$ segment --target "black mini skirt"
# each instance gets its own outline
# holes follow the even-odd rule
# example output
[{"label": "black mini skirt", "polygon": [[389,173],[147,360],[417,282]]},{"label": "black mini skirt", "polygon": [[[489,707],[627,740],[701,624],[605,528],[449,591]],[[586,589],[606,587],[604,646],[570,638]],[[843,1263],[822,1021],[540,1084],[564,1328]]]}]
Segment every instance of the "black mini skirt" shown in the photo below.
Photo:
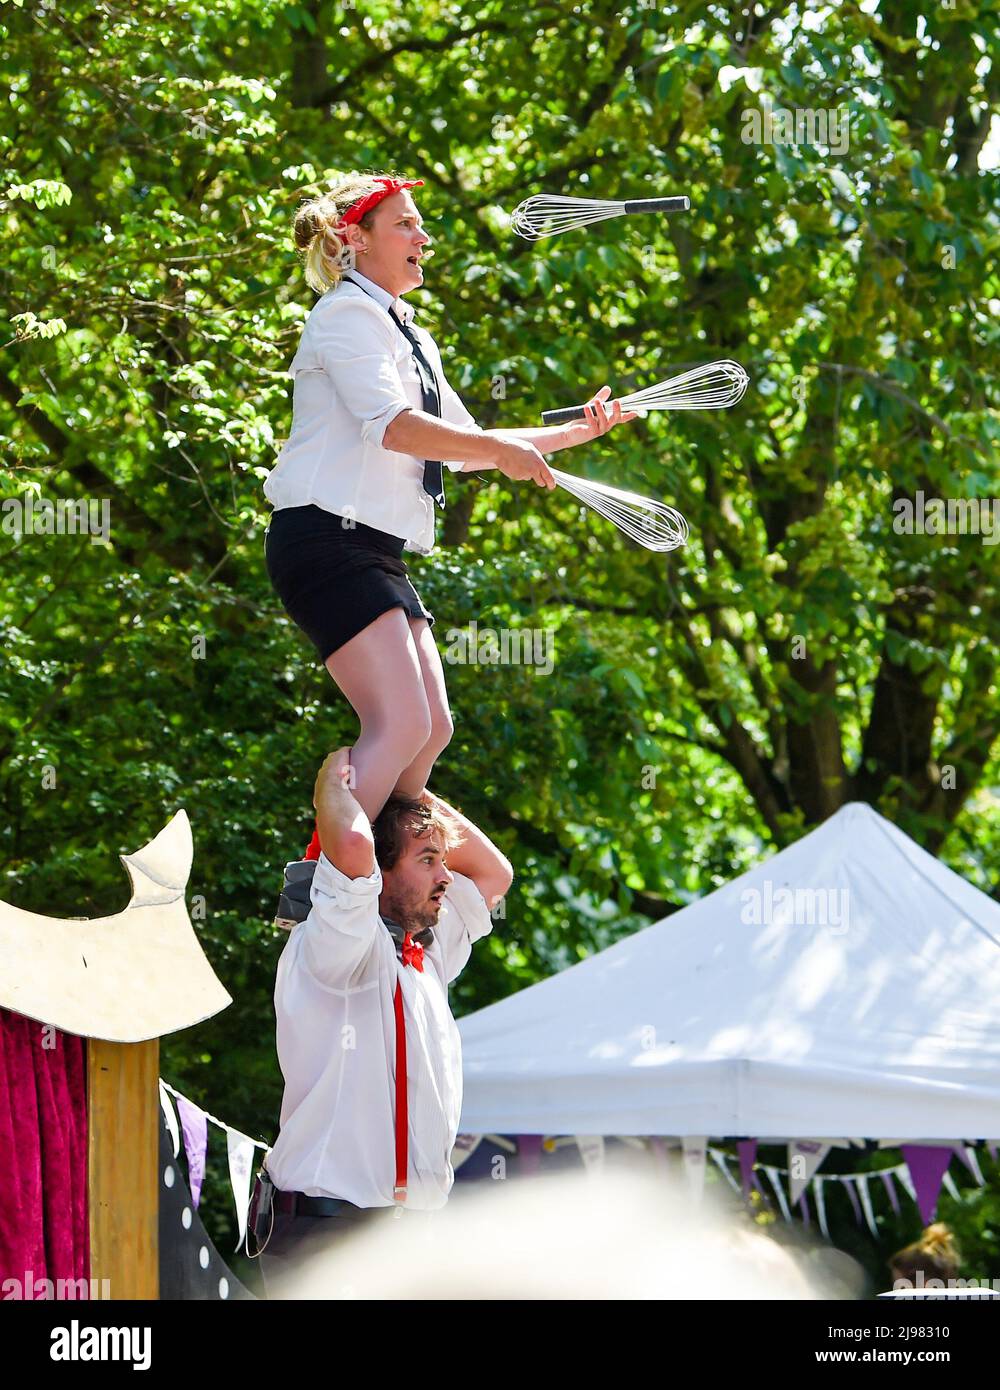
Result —
[{"label": "black mini skirt", "polygon": [[273,511],[265,536],[265,561],[270,580],[286,611],[314,645],[322,662],[391,607],[402,607],[409,616],[435,622],[410,581],[402,555],[404,540],[358,522],[346,524],[344,518],[313,504]]}]

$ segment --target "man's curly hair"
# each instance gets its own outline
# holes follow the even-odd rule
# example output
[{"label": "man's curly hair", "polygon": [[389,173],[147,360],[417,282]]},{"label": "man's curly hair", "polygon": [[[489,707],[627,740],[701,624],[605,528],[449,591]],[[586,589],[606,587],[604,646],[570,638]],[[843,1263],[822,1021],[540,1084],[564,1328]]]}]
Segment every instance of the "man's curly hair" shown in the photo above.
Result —
[{"label": "man's curly hair", "polygon": [[392,794],[372,824],[377,862],[383,871],[394,868],[404,850],[410,833],[422,838],[435,832],[440,836],[445,852],[462,842],[456,825],[425,802],[398,794]]}]

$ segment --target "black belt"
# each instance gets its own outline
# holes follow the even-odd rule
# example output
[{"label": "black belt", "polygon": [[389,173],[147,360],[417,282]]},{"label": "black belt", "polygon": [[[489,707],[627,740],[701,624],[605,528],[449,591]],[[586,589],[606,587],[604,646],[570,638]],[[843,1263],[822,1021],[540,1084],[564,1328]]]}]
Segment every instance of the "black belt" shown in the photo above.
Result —
[{"label": "black belt", "polygon": [[266,1217],[269,1208],[279,1214],[294,1216],[309,1216],[332,1217],[354,1213],[363,1214],[373,1214],[380,1211],[391,1212],[396,1209],[392,1206],[369,1208],[362,1208],[347,1200],[278,1190],[266,1175],[266,1171],[259,1175],[254,1194],[253,1217]]},{"label": "black belt", "polygon": [[[254,1259],[265,1251],[272,1235],[275,1215],[280,1214],[295,1217],[344,1217],[353,1220],[355,1212],[358,1218],[373,1218],[379,1213],[394,1213],[403,1209],[394,1206],[362,1208],[344,1199],[307,1195],[303,1193],[278,1191],[266,1175],[266,1169],[262,1169],[257,1177],[248,1213],[246,1253]],[[250,1251],[249,1238],[251,1231],[257,1244],[256,1252]]]},{"label": "black belt", "polygon": [[294,1216],[336,1216],[348,1211],[360,1212],[365,1210],[346,1200],[326,1197],[312,1196],[297,1192],[282,1192],[275,1189],[272,1194],[272,1206],[277,1213]]}]

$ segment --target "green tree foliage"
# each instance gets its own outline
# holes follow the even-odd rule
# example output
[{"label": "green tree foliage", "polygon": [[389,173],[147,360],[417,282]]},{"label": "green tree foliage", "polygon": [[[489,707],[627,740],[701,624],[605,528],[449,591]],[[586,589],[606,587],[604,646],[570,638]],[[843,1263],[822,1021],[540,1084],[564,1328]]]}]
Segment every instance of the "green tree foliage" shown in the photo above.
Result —
[{"label": "green tree foliage", "polygon": [[[565,468],[671,500],[692,524],[688,549],[664,558],[639,549],[573,502],[486,474],[455,480],[438,552],[411,565],[445,642],[453,627],[544,629],[554,635],[554,668],[455,662],[447,671],[457,730],[434,785],[497,835],[519,871],[504,919],[455,993],[458,1011],[488,1003],[691,901],[856,797],[869,801],[987,890],[996,892],[997,548],[976,535],[899,534],[893,505],[916,496],[978,500],[996,493],[997,224],[990,122],[998,93],[994,4],[647,4],[225,0],[126,4],[44,0],[1,6],[5,338],[0,366],[3,495],[109,500],[111,540],[1,533],[0,848],[8,898],[35,909],[84,915],[119,909],[127,891],[111,851],[134,849],[182,805],[194,820],[200,936],[237,1004],[166,1047],[170,1078],[251,1134],[273,1135],[280,1087],[269,1035],[269,994],[281,938],[268,924],[282,865],[307,842],[312,779],[325,750],[352,739],[355,720],[272,595],[263,567],[264,479],[290,423],[288,364],[311,301],[288,236],[296,203],[349,168],[397,169],[426,180],[418,196],[437,250],[415,304],[442,344],[450,374],[481,424],[531,424],[544,408],[654,383],[678,364],[730,355],[751,371],[751,391],[733,412],[653,415],[559,461]],[[687,192],[693,209],[681,218],[616,220],[531,244],[510,235],[503,213],[539,190],[609,198]],[[781,112],[836,113],[849,138],[814,127],[789,143]]]}]

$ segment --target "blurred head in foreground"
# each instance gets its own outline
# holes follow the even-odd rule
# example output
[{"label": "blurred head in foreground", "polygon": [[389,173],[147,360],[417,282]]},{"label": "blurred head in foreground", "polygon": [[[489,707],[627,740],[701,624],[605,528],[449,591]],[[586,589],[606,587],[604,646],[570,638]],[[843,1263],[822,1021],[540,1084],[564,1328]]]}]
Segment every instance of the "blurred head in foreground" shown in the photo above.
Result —
[{"label": "blurred head in foreground", "polygon": [[917,1287],[925,1286],[930,1279],[944,1281],[956,1278],[960,1264],[960,1256],[953,1236],[948,1226],[941,1221],[926,1227],[919,1240],[899,1251],[891,1258],[889,1265],[894,1285]]},{"label": "blurred head in foreground", "polygon": [[419,1287],[421,1299],[720,1299],[808,1300],[842,1296],[828,1279],[804,1268],[808,1261],[759,1232],[746,1218],[725,1210],[709,1190],[694,1204],[684,1182],[671,1182],[662,1174],[617,1171],[595,1174],[586,1172],[472,1184],[439,1212],[389,1215],[304,1261],[279,1295],[288,1298],[357,1299],[405,1299]]}]

